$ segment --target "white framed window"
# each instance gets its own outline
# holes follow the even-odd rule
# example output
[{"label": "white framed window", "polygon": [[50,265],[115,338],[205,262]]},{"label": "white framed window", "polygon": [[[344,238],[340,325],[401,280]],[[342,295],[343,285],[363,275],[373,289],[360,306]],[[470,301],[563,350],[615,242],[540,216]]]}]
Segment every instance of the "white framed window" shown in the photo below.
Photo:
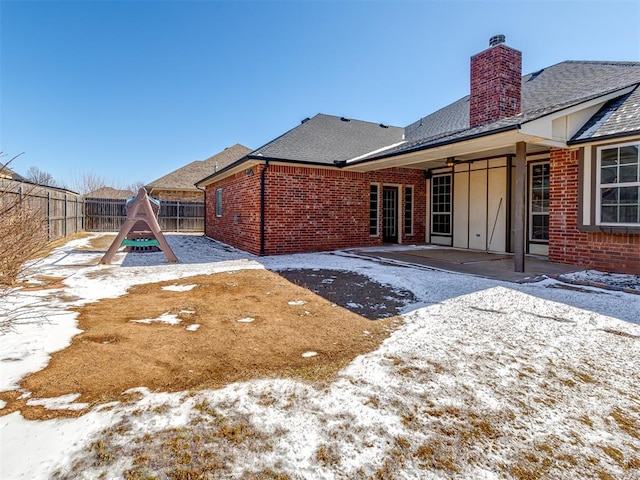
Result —
[{"label": "white framed window", "polygon": [[549,238],[549,177],[550,165],[549,162],[535,163],[530,165],[529,180],[529,240],[535,242],[548,242]]},{"label": "white framed window", "polygon": [[413,186],[405,186],[404,193],[404,231],[405,235],[413,235]]},{"label": "white framed window", "polygon": [[370,213],[370,236],[379,236],[379,192],[380,186],[377,184],[370,184],[370,203],[369,207]]},{"label": "white framed window", "polygon": [[222,190],[223,189],[220,188],[216,189],[216,216],[218,217],[222,217]]},{"label": "white framed window", "polygon": [[603,225],[638,226],[640,222],[640,143],[636,142],[611,146],[597,148],[596,195],[596,224]]},{"label": "white framed window", "polygon": [[431,180],[431,233],[437,235],[451,235],[452,231],[451,227],[452,223],[451,219],[452,207],[451,194],[452,196],[452,174],[434,175]]}]

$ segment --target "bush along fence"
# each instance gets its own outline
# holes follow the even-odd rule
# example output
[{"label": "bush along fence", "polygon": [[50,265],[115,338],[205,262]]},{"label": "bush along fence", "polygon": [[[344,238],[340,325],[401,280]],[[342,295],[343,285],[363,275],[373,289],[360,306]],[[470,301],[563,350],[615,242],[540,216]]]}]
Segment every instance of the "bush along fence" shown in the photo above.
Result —
[{"label": "bush along fence", "polygon": [[82,231],[84,227],[84,203],[80,195],[69,190],[6,179],[0,179],[0,207],[7,207],[14,204],[17,209],[27,209],[38,212],[46,224],[47,240],[52,241]]},{"label": "bush along fence", "polygon": [[[204,232],[204,202],[161,201],[158,220],[161,229],[165,232]],[[85,198],[84,202],[85,222],[85,231],[94,232],[119,231],[126,219],[126,200],[120,199]]]}]

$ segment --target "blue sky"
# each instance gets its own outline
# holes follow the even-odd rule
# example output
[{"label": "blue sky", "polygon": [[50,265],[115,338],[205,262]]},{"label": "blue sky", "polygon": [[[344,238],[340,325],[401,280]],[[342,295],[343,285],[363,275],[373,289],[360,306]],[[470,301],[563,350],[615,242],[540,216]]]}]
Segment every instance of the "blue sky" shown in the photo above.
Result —
[{"label": "blue sky", "polygon": [[523,74],[566,60],[640,60],[640,2],[634,1],[378,1],[182,1],[126,0],[112,1],[0,0],[0,150],[10,155],[24,152],[13,168],[23,174],[33,165],[70,185],[84,173],[105,177],[114,187],[153,180],[195,160],[204,159],[237,142],[255,149],[299,124],[301,120],[319,112],[400,126],[404,126],[469,93],[469,57],[487,48],[491,35],[506,34],[507,44],[523,52]]}]

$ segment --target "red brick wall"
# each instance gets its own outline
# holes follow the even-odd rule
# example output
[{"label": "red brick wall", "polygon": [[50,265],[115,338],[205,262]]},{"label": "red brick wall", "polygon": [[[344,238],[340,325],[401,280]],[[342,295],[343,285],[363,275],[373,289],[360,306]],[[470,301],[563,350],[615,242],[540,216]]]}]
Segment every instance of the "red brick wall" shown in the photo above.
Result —
[{"label": "red brick wall", "polygon": [[[206,187],[205,224],[205,234],[210,237],[249,252],[257,254],[260,252],[260,165],[252,169],[253,175],[249,175],[244,171],[226,178],[221,181]],[[222,217],[216,217],[216,191],[219,187],[223,189],[222,208]]]},{"label": "red brick wall", "polygon": [[640,235],[624,234],[609,234],[597,232],[579,232],[578,227],[578,172],[579,150],[560,149],[552,148],[550,154],[550,206],[549,229],[549,260],[556,262],[574,264],[597,270],[622,273],[640,273]]},{"label": "red brick wall", "polygon": [[[404,236],[403,225],[399,225],[404,243],[424,243],[426,215],[425,180],[421,170],[396,168],[367,173],[271,164],[266,172],[265,245],[265,255],[330,250],[339,248],[382,244],[381,236],[373,237],[369,236],[369,191],[371,183],[410,185],[414,187],[413,236]],[[256,254],[260,252],[260,166],[250,178],[243,173],[207,187],[207,235]],[[223,187],[223,217],[215,217],[215,189]],[[404,212],[404,190],[399,188],[399,207]],[[238,214],[241,222],[233,222]]]},{"label": "red brick wall", "polygon": [[470,127],[483,125],[518,114],[521,110],[522,56],[521,52],[503,44],[499,44],[471,57],[470,74]]}]

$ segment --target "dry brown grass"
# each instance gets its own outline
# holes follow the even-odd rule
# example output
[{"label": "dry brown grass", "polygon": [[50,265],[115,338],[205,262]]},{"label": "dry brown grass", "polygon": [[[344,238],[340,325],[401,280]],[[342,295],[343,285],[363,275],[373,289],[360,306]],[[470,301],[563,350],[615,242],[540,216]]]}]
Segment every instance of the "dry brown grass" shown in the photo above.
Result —
[{"label": "dry brown grass", "polygon": [[[330,303],[309,291],[294,285],[271,271],[251,270],[192,277],[181,280],[135,286],[123,297],[98,301],[79,309],[78,326],[84,332],[74,337],[69,348],[53,354],[49,365],[42,371],[29,375],[20,384],[36,398],[54,397],[71,393],[80,393],[79,402],[101,403],[121,399],[121,393],[130,388],[144,386],[150,389],[170,392],[216,388],[232,382],[256,378],[290,376],[315,381],[327,379],[358,355],[375,350],[397,320],[372,322]],[[8,403],[1,415],[20,410],[26,418],[42,418],[79,415],[82,411],[55,411],[29,406],[12,392],[3,392],[0,397]],[[175,314],[183,321],[179,325],[135,323],[131,320],[155,318],[167,312]],[[196,284],[192,290],[181,292],[162,290],[163,285]],[[303,358],[302,354],[308,351],[318,352],[316,357]],[[187,331],[185,326],[199,323],[199,330]],[[238,323],[244,317],[254,317],[253,323]],[[303,305],[289,305],[292,300],[304,300]]]},{"label": "dry brown grass", "polygon": [[[248,455],[271,451],[270,436],[258,430],[244,417],[230,419],[219,416],[207,403],[195,407],[202,413],[183,426],[167,428],[153,433],[140,434],[133,431],[129,422],[124,420],[112,427],[104,430],[100,438],[90,443],[86,450],[88,455],[78,457],[68,470],[54,474],[55,479],[76,479],[81,471],[85,478],[108,478],[108,471],[114,462],[126,459],[127,463],[121,475],[125,480],[137,480],[157,478],[182,479],[234,478],[232,467],[236,460]],[[270,470],[262,470],[257,472],[244,471],[241,478],[286,480],[290,476]]]},{"label": "dry brown grass", "polygon": [[116,238],[116,235],[110,234],[108,235],[101,235],[90,239],[88,245],[84,246],[76,247],[75,250],[80,251],[98,251],[106,253],[106,252]]}]

